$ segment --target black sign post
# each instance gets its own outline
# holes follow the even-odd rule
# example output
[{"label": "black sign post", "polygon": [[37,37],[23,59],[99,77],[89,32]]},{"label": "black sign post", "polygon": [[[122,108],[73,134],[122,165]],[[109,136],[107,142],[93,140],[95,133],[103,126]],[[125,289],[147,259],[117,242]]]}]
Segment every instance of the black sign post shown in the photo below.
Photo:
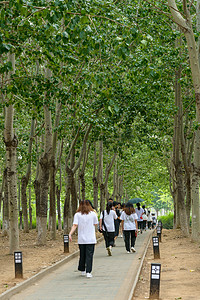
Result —
[{"label": "black sign post", "polygon": [[161,227],[159,226],[157,226],[157,235],[159,238],[160,243],[161,241]]},{"label": "black sign post", "polygon": [[63,235],[64,243],[64,253],[69,253],[69,235]]},{"label": "black sign post", "polygon": [[150,299],[159,299],[160,282],[161,265],[162,264],[151,264],[151,270],[150,287]]},{"label": "black sign post", "polygon": [[23,278],[23,274],[22,261],[22,252],[18,251],[17,251],[15,252],[14,253],[15,270],[15,278]]},{"label": "black sign post", "polygon": [[160,259],[159,243],[159,238],[158,236],[154,236],[153,238],[152,236],[153,247],[154,255],[154,259]]}]

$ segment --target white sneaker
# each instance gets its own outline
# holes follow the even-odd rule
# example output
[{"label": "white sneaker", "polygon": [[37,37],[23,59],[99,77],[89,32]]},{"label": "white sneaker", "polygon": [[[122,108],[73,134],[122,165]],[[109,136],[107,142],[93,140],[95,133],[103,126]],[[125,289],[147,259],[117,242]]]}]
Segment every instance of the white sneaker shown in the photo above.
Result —
[{"label": "white sneaker", "polygon": [[86,273],[86,277],[88,278],[92,278],[92,274],[90,273]]},{"label": "white sneaker", "polygon": [[128,254],[130,254],[130,251],[127,251]]},{"label": "white sneaker", "polygon": [[110,245],[108,248],[107,246],[108,255],[111,256],[112,256],[112,247]]},{"label": "white sneaker", "polygon": [[86,276],[86,271],[82,271],[81,274],[81,276]]},{"label": "white sneaker", "polygon": [[131,247],[131,251],[133,252],[137,252],[136,251],[134,247]]}]

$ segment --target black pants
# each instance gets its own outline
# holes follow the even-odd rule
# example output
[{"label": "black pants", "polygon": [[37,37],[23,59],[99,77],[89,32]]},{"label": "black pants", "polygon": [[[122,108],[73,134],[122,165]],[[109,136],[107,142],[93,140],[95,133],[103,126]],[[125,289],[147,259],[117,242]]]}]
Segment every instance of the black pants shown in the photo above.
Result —
[{"label": "black pants", "polygon": [[80,254],[78,270],[81,271],[85,271],[86,269],[86,273],[91,273],[92,269],[93,260],[93,256],[94,252],[95,244],[79,244]]},{"label": "black pants", "polygon": [[135,235],[135,230],[124,230],[125,244],[126,250],[130,252],[130,247],[134,247],[135,245],[136,236]]},{"label": "black pants", "polygon": [[150,229],[152,225],[152,222],[150,221],[146,222],[148,223],[148,228]]},{"label": "black pants", "polygon": [[110,246],[114,247],[113,246],[114,244],[114,240],[115,232],[107,232],[103,231],[104,241],[105,239],[106,248]]},{"label": "black pants", "polygon": [[116,219],[115,221],[114,219],[115,229],[115,234],[114,235],[115,237],[119,235],[119,234],[120,220]]},{"label": "black pants", "polygon": [[148,220],[143,220],[143,229],[145,230],[146,229],[147,221]]},{"label": "black pants", "polygon": [[143,221],[138,221],[138,229],[141,229],[142,231],[143,227]]}]

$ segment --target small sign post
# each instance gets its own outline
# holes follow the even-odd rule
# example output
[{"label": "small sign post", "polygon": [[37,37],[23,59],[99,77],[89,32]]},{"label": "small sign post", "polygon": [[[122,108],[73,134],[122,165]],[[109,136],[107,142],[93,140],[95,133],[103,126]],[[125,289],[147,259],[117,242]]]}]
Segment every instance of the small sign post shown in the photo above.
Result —
[{"label": "small sign post", "polygon": [[69,253],[69,235],[67,234],[68,235],[63,235],[64,245],[64,253]]},{"label": "small sign post", "polygon": [[23,274],[22,261],[22,252],[18,251],[17,251],[15,252],[14,253],[15,270],[15,278],[23,278]]},{"label": "small sign post", "polygon": [[150,287],[150,299],[159,299],[160,282],[161,265],[162,264],[151,264],[151,270]]},{"label": "small sign post", "polygon": [[158,225],[161,229],[161,233],[162,231],[162,226],[163,228],[162,223],[163,222],[159,220],[158,223]]},{"label": "small sign post", "polygon": [[161,227],[159,226],[157,226],[157,235],[159,238],[160,243],[161,241]]},{"label": "small sign post", "polygon": [[158,236],[154,236],[153,238],[152,236],[153,247],[154,255],[154,259],[160,259],[159,243],[159,238]]}]

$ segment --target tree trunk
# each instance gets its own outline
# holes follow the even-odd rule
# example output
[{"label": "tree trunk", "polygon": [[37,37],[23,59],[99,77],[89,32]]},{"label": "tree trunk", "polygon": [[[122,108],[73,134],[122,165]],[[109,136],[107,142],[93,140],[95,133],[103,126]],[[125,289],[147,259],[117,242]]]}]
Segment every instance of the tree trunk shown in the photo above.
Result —
[{"label": "tree trunk", "polygon": [[60,190],[58,186],[56,186],[56,192],[57,200],[57,204],[58,220],[58,231],[61,231],[62,229],[61,213],[60,202]]},{"label": "tree trunk", "polygon": [[[192,75],[194,90],[195,90],[196,108],[196,120],[198,125],[200,122],[200,71],[199,66],[198,55],[196,49],[196,44],[192,26],[191,19],[189,12],[186,6],[184,8],[184,12],[186,19],[184,18],[182,13],[180,13],[178,9],[174,0],[168,0],[168,4],[172,15],[174,20],[183,30],[187,43],[188,50]],[[194,163],[192,177],[192,188],[191,192],[192,198],[192,236],[193,240],[198,241],[200,240],[200,228],[199,197],[199,185],[200,163],[200,132],[199,127],[195,133],[194,156]]]},{"label": "tree trunk", "polygon": [[3,220],[2,235],[4,236],[8,236],[9,234],[9,210],[8,193],[8,189],[7,172],[7,167],[4,171],[4,189],[3,206]]},{"label": "tree trunk", "polygon": [[64,213],[63,220],[64,226],[63,224],[64,230],[64,234],[68,234],[71,226],[72,212],[70,205],[71,185],[72,187],[72,176],[71,171],[68,167],[67,169],[67,173],[66,188],[65,200],[64,207]]},{"label": "tree trunk", "polygon": [[41,172],[40,191],[40,206],[38,220],[38,231],[37,244],[40,245],[45,245],[46,243],[47,220],[47,209],[48,199],[49,179],[49,171],[50,163],[48,159],[48,155],[46,153],[40,160]]},{"label": "tree trunk", "polygon": [[[14,134],[13,124],[14,118],[14,108],[12,104],[5,108],[6,110],[5,123],[4,136],[4,140],[6,147],[7,170],[8,190],[9,212],[9,242],[10,254],[19,249],[19,240],[18,219],[17,193],[17,171],[16,166],[17,150],[17,146],[18,142],[16,137]],[[15,71],[15,55],[10,53],[9,59],[12,64],[12,70],[13,68],[12,75]]]},{"label": "tree trunk", "polygon": [[97,212],[98,210],[98,179],[96,175],[97,160],[96,153],[96,144],[95,142],[94,149],[94,158],[93,173],[93,191],[94,207]]},{"label": "tree trunk", "polygon": [[29,232],[28,221],[27,204],[27,196],[26,191],[28,183],[26,176],[23,176],[21,180],[21,190],[22,210],[23,218],[24,228],[24,232],[27,233]]},{"label": "tree trunk", "polygon": [[[29,232],[28,221],[27,202],[27,188],[30,177],[31,171],[31,160],[29,157],[29,162],[28,160],[26,175],[23,176],[21,182],[22,186],[21,187],[21,196],[22,210],[24,225],[24,232],[28,233]],[[35,121],[36,120],[32,119],[31,124],[31,128],[29,142],[28,150],[28,154],[31,158],[32,148],[33,139],[35,128]]]}]

